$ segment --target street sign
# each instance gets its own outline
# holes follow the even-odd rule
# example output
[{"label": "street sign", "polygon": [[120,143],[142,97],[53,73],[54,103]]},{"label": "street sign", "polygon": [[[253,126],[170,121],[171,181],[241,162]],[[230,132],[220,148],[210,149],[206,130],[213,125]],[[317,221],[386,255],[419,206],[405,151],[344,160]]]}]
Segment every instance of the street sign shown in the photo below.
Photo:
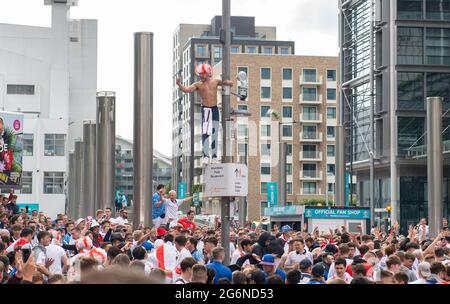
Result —
[{"label": "street sign", "polygon": [[181,181],[178,185],[178,199],[182,199],[186,198],[186,187],[187,189],[186,183],[182,182]]},{"label": "street sign", "polygon": [[208,165],[205,169],[205,182],[206,180],[205,195],[208,197],[218,198],[219,197],[244,197],[248,195],[248,169],[246,165],[242,164],[216,164],[212,165]]},{"label": "street sign", "polygon": [[268,207],[273,207],[277,205],[278,205],[278,191],[277,182],[268,182],[267,185],[267,193]]}]

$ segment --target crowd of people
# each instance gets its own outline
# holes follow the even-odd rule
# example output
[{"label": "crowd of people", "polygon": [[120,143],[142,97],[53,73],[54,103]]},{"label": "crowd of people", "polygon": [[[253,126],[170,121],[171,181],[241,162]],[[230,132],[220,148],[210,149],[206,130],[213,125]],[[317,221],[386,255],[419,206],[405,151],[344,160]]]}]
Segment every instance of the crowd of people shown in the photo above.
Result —
[{"label": "crowd of people", "polygon": [[39,211],[20,210],[17,204],[17,196],[12,193],[7,197],[0,197],[0,284],[120,283],[199,284],[450,284],[450,236],[447,219],[443,221],[444,228],[435,238],[431,237],[425,218],[415,226],[410,226],[407,235],[400,235],[398,223],[387,231],[374,227],[367,235],[361,230],[357,233],[351,233],[343,227],[320,233],[317,228],[308,233],[306,225],[301,231],[294,231],[289,225],[283,225],[280,230],[276,225],[269,231],[265,231],[259,226],[247,225],[230,229],[230,261],[225,261],[226,255],[223,247],[219,225],[215,227],[197,226],[194,211],[189,211],[185,217],[179,217],[178,207],[193,198],[176,199],[176,191],[170,191],[167,196],[165,186],[160,185],[153,197],[153,227],[141,226],[134,230],[128,220],[128,211],[122,208],[114,218],[112,209],[99,210],[92,217],[72,219],[61,213],[54,220]]}]

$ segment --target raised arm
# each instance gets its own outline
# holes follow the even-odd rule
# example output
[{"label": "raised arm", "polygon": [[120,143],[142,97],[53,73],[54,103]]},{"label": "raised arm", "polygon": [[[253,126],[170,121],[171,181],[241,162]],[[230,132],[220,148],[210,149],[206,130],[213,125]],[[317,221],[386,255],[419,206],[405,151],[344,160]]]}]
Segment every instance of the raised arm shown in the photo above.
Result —
[{"label": "raised arm", "polygon": [[192,84],[191,86],[187,87],[183,85],[180,78],[179,77],[176,79],[176,83],[182,92],[187,93],[191,93],[197,90],[197,83]]},{"label": "raised arm", "polygon": [[232,81],[228,80],[223,80],[225,81],[219,80],[218,81],[218,85],[221,86],[228,86],[233,87],[233,85],[234,85]]}]

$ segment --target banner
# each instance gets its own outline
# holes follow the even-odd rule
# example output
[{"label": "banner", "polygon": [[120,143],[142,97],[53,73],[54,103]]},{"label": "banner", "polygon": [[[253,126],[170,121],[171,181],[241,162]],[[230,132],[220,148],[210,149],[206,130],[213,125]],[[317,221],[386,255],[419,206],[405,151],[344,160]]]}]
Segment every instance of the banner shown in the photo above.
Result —
[{"label": "banner", "polygon": [[0,112],[0,188],[11,189],[9,188],[19,189],[21,186],[23,156],[23,114],[8,112]]},{"label": "banner", "polygon": [[181,181],[178,185],[178,199],[185,199],[186,197],[186,187],[187,189],[186,183],[182,182]]},{"label": "banner", "polygon": [[268,182],[267,185],[267,193],[268,207],[273,207],[278,205],[278,195],[277,182]]}]

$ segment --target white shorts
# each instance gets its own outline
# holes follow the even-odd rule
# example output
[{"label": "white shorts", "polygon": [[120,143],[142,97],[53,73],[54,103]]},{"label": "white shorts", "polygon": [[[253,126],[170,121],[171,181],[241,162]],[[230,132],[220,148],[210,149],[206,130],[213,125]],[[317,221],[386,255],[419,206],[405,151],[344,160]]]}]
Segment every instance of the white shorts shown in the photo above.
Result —
[{"label": "white shorts", "polygon": [[153,224],[155,228],[159,228],[161,226],[165,226],[166,224],[166,219],[164,218],[159,217],[157,218],[152,220],[153,222]]}]

